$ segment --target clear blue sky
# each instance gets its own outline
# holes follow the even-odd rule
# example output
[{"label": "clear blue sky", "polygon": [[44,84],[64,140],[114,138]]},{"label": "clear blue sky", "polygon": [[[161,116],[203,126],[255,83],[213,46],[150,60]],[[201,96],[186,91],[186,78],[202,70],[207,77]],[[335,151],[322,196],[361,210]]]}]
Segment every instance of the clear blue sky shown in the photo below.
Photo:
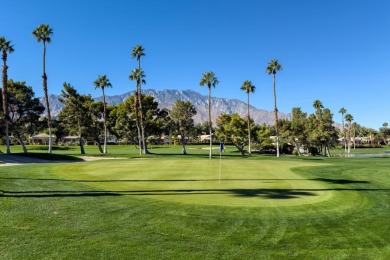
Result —
[{"label": "clear blue sky", "polygon": [[335,121],[341,122],[340,108],[344,106],[359,124],[377,129],[385,122],[390,122],[390,4],[389,0],[334,0],[322,1],[304,0],[254,1],[208,0],[186,1],[150,0],[136,1],[114,0],[109,1],[43,0],[0,0],[0,35],[12,41],[16,51],[8,56],[9,77],[15,80],[25,81],[34,88],[37,96],[42,96],[42,44],[36,42],[31,32],[41,23],[49,24],[53,29],[52,43],[47,46],[47,69],[49,94],[60,94],[63,82],[70,82],[80,93],[88,93],[95,97],[102,94],[91,85],[98,75],[106,74],[114,87],[106,91],[107,95],[121,94],[134,89],[136,85],[127,79],[131,70],[136,67],[136,61],[131,59],[130,52],[135,45],[140,44],[147,50],[141,63],[146,75],[147,85],[143,88],[161,89],[192,89],[207,95],[207,89],[199,86],[201,73],[213,70],[221,83],[211,92],[214,97],[237,98],[246,101],[246,94],[239,89],[243,81],[251,79],[257,90],[251,97],[251,104],[258,108],[273,110],[272,77],[265,73],[268,61],[277,58],[284,68],[277,75],[277,99],[279,111],[290,112],[293,107],[301,107],[304,112],[313,113],[312,102],[318,99],[333,112]]}]

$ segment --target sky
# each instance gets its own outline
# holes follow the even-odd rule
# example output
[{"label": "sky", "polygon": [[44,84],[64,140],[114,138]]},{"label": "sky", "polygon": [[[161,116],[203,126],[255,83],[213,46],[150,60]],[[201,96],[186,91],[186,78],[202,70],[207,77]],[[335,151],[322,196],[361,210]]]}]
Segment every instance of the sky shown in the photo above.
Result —
[{"label": "sky", "polygon": [[280,112],[289,113],[293,107],[301,107],[304,112],[314,113],[313,102],[318,99],[334,113],[334,121],[341,122],[340,108],[344,106],[358,124],[377,129],[385,122],[390,122],[390,1],[386,0],[317,0],[276,0],[272,1],[254,0],[147,0],[139,1],[113,0],[109,1],[95,0],[33,0],[0,0],[0,35],[11,41],[15,51],[8,56],[8,77],[18,81],[24,81],[34,89],[36,96],[43,96],[42,83],[42,62],[43,44],[37,42],[31,32],[40,24],[49,24],[53,30],[52,41],[47,47],[46,67],[49,94],[60,94],[64,82],[71,83],[81,94],[90,94],[94,97],[101,96],[101,90],[94,88],[93,83],[99,75],[107,75],[113,87],[106,90],[106,95],[118,95],[135,89],[135,83],[128,79],[130,72],[137,67],[137,61],[131,58],[131,50],[140,43],[144,48],[146,56],[142,58],[142,68],[145,72],[147,84],[142,88],[161,90],[165,89],[194,90],[207,95],[207,87],[198,86],[203,72],[213,71],[220,82],[212,92],[213,97],[241,99],[246,102],[247,96],[240,88],[244,80],[250,80],[256,87],[256,92],[250,95],[250,104],[260,109],[273,110],[273,78],[265,72],[270,59],[277,59],[284,68],[276,74],[277,107]]}]

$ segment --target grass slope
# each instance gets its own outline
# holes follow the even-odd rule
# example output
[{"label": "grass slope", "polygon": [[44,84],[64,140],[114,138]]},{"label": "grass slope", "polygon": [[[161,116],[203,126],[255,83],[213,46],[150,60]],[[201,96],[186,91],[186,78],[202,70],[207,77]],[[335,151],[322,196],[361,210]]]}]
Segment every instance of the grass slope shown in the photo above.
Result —
[{"label": "grass slope", "polygon": [[106,258],[114,259],[145,258],[178,259],[221,258],[252,259],[265,258],[368,259],[388,259],[390,255],[389,199],[390,193],[389,158],[349,158],[310,160],[306,159],[261,157],[245,158],[229,157],[222,161],[222,182],[218,183],[219,160],[190,157],[180,160],[173,158],[132,159],[82,163],[42,164],[0,168],[0,258],[6,259],[79,258],[87,259]]}]

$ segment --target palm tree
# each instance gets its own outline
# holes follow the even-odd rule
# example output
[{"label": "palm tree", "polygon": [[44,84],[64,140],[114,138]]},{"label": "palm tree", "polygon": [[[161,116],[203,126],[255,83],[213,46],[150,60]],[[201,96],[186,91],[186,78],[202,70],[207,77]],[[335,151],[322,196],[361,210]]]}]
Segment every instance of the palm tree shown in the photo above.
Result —
[{"label": "palm tree", "polygon": [[249,109],[250,105],[249,98],[250,93],[254,93],[256,87],[254,85],[253,86],[251,81],[245,80],[240,89],[247,93],[247,108],[248,126],[248,154],[251,155],[251,138],[250,131],[251,133],[250,122],[250,113]]},{"label": "palm tree", "polygon": [[43,72],[42,76],[43,82],[43,87],[44,93],[47,112],[47,119],[49,131],[49,148],[48,152],[52,154],[52,137],[51,120],[51,116],[50,111],[48,94],[47,85],[47,77],[45,69],[46,49],[46,43],[50,43],[51,41],[51,36],[53,33],[52,27],[51,29],[48,24],[41,24],[32,32],[33,34],[36,38],[37,42],[43,42]]},{"label": "palm tree", "polygon": [[202,77],[200,82],[200,86],[207,86],[208,88],[208,110],[209,118],[208,122],[210,137],[210,148],[209,157],[211,160],[212,154],[212,130],[211,111],[211,87],[214,87],[214,89],[219,82],[214,73],[215,72],[209,71],[211,72],[206,72],[202,74]]},{"label": "palm tree", "polygon": [[342,116],[342,129],[343,133],[344,141],[345,152],[347,152],[346,136],[345,132],[344,119],[344,115],[347,111],[343,106],[339,111],[340,114],[341,112]]},{"label": "palm tree", "polygon": [[[134,95],[134,106],[135,110],[136,122],[138,134],[139,144],[140,154],[142,154],[142,145],[146,146],[145,145],[145,143],[141,143],[142,138],[141,140],[140,124],[139,109],[140,109],[138,104],[140,95],[137,90]],[[129,80],[136,81],[137,87],[137,89],[139,89],[141,84],[146,84],[144,72],[140,69],[134,69],[129,76]],[[146,148],[145,147],[144,152],[145,153],[146,152]]]},{"label": "palm tree", "polygon": [[104,131],[104,153],[107,153],[107,133],[106,114],[106,108],[105,93],[104,89],[107,87],[112,87],[112,86],[109,80],[106,75],[100,76],[99,74],[98,78],[92,83],[95,85],[95,89],[100,88],[102,89],[103,97],[103,113]]},{"label": "palm tree", "polygon": [[319,100],[315,100],[313,103],[313,107],[317,110],[324,108],[324,107],[321,101]]},{"label": "palm tree", "polygon": [[[144,154],[148,153],[146,144],[145,135],[144,122],[144,118],[142,106],[142,95],[141,84],[137,84],[137,90],[136,90],[138,98],[138,104],[140,112],[139,115],[140,119],[139,119],[141,131],[141,135],[143,150]],[[144,49],[141,45],[138,45],[133,48],[131,55],[133,59],[135,57],[138,62],[138,69],[141,70],[141,56],[145,56]]]},{"label": "palm tree", "polygon": [[10,41],[7,41],[4,37],[0,37],[0,50],[2,53],[3,66],[2,69],[2,84],[3,88],[2,89],[3,107],[4,119],[5,123],[6,145],[6,154],[10,154],[9,132],[9,125],[8,100],[8,89],[7,91],[8,78],[7,71],[8,67],[6,63],[7,61],[7,53],[11,53],[14,52],[13,46],[12,46]]},{"label": "palm tree", "polygon": [[317,119],[320,121],[324,120],[323,119],[323,115],[322,117],[323,110],[322,110],[324,107],[321,101],[320,100],[316,100],[313,102],[313,106],[316,110]]},{"label": "palm tree", "polygon": [[145,56],[144,49],[141,45],[138,45],[134,47],[131,54],[132,58],[136,58],[136,59],[138,62],[138,68],[141,69],[141,57],[144,56]]},{"label": "palm tree", "polygon": [[279,157],[279,138],[278,119],[278,113],[276,99],[276,75],[277,71],[282,70],[282,66],[279,64],[277,59],[274,59],[269,62],[267,67],[266,69],[266,73],[270,75],[273,74],[273,82],[274,100],[274,104],[275,124],[276,134],[277,148],[277,157]]},{"label": "palm tree", "polygon": [[351,143],[351,123],[353,120],[353,116],[350,114],[346,114],[345,116],[345,120],[348,124],[347,130],[348,130],[347,138],[348,140],[347,139],[348,145],[348,151],[346,152],[350,153],[351,146],[350,141]]}]

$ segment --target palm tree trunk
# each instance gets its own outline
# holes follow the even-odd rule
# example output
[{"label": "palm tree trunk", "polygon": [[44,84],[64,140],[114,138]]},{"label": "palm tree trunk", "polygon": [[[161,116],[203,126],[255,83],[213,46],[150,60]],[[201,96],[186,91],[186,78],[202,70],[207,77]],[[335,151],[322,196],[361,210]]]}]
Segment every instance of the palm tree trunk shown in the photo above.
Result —
[{"label": "palm tree trunk", "polygon": [[45,67],[46,49],[46,44],[44,40],[43,43],[44,47],[43,56],[43,76],[42,74],[43,82],[43,87],[45,99],[45,101],[47,112],[47,120],[49,131],[49,146],[48,153],[52,154],[52,137],[51,120],[51,116],[49,104],[49,100],[47,86],[47,76],[45,71]]},{"label": "palm tree trunk", "polygon": [[107,132],[106,115],[106,103],[105,98],[104,87],[102,87],[103,97],[103,113],[104,129],[104,151],[103,151],[106,155],[107,151]]},{"label": "palm tree trunk", "polygon": [[143,152],[145,154],[149,153],[147,149],[145,137],[145,133],[144,120],[144,115],[142,107],[142,99],[141,101],[142,96],[141,91],[141,87],[139,87],[139,92],[140,94],[138,96],[139,102],[140,118],[141,137],[142,138]]},{"label": "palm tree trunk", "polygon": [[6,138],[5,142],[6,140],[6,153],[9,154],[11,153],[10,149],[10,145],[9,130],[9,123],[8,119],[5,119],[5,126]]},{"label": "palm tree trunk", "polygon": [[250,104],[249,97],[249,91],[248,94],[248,98],[247,107],[248,123],[248,155],[251,155],[251,136],[250,131],[251,133],[250,128],[250,119],[249,104]]},{"label": "palm tree trunk", "polygon": [[210,140],[210,144],[209,159],[213,158],[212,157],[212,129],[211,112],[211,86],[208,86],[209,91],[208,98],[208,105],[209,121],[209,126]]},{"label": "palm tree trunk", "polygon": [[6,149],[6,153],[9,154],[11,153],[10,150],[9,129],[9,125],[8,104],[7,82],[8,79],[7,72],[6,57],[3,52],[3,58],[4,62],[2,70],[2,83],[3,87],[2,91],[3,103],[3,108],[5,125]]},{"label": "palm tree trunk", "polygon": [[[141,135],[143,148],[143,152],[144,154],[148,154],[149,152],[147,149],[147,144],[145,138],[145,133],[144,120],[144,116],[142,106],[142,95],[141,86],[141,82],[137,82],[137,90],[139,94],[138,99],[139,99],[140,115],[140,121]],[[141,59],[139,55],[138,60],[138,69],[141,70]]]},{"label": "palm tree trunk", "polygon": [[278,113],[276,101],[276,76],[274,72],[273,76],[274,94],[274,110],[275,120],[276,138],[276,147],[277,157],[279,157],[280,156],[279,151],[279,139],[278,122]]},{"label": "palm tree trunk", "polygon": [[347,153],[347,148],[346,139],[346,135],[344,123],[344,115],[342,112],[342,124],[343,128],[342,129],[343,133],[344,143],[345,153]]},{"label": "palm tree trunk", "polygon": [[138,102],[138,89],[137,89],[134,95],[134,105],[135,109],[136,123],[138,138],[139,148],[140,156],[142,153],[142,142],[141,137],[140,124],[139,119]]}]

